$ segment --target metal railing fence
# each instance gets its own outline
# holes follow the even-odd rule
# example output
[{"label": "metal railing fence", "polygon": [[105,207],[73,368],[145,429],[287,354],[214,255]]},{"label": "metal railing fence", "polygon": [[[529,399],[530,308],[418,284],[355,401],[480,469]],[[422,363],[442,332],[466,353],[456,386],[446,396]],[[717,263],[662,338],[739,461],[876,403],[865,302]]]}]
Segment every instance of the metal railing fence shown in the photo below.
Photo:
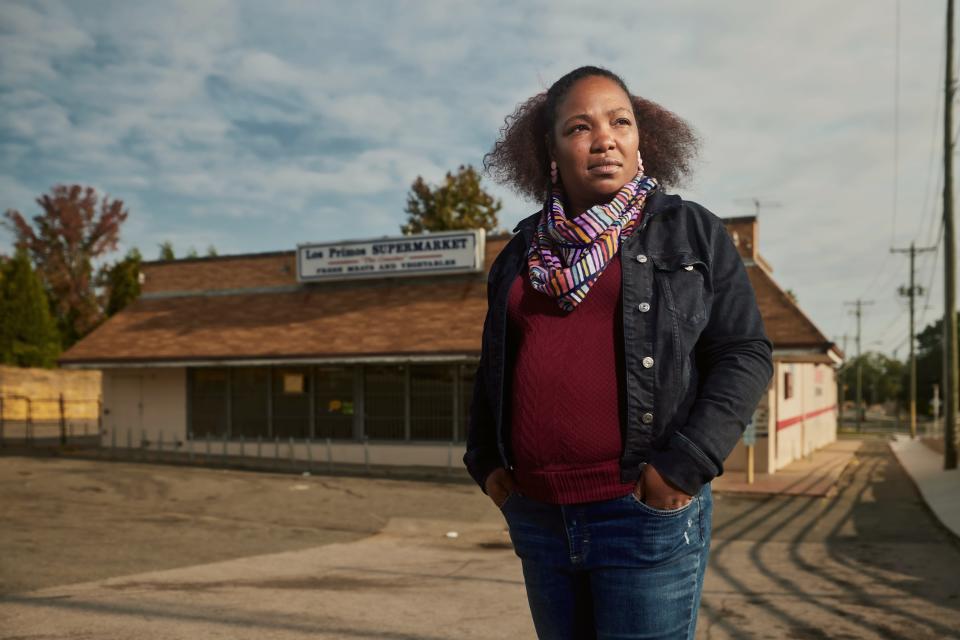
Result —
[{"label": "metal railing fence", "polygon": [[0,447],[19,444],[29,446],[58,443],[63,446],[73,442],[88,442],[92,439],[99,439],[101,428],[101,398],[70,398],[61,393],[56,397],[37,397],[14,394],[0,394]]}]

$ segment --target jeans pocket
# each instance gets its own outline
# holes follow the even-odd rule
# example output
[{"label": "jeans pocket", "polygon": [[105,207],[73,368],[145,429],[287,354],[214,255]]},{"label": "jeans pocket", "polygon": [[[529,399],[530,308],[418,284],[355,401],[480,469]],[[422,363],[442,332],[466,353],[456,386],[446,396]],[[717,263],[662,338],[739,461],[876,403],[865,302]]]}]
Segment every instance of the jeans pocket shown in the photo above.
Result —
[{"label": "jeans pocket", "polygon": [[662,517],[668,517],[678,515],[687,511],[692,507],[697,498],[695,495],[684,505],[678,508],[672,509],[660,509],[647,504],[641,501],[633,490],[629,496],[635,504],[643,510],[654,515]]},{"label": "jeans pocket", "polygon": [[518,495],[516,491],[511,491],[502,503],[498,507],[501,511],[505,509],[514,499],[515,496]]},{"label": "jeans pocket", "polygon": [[641,502],[636,494],[630,494],[624,502],[622,516],[629,525],[634,544],[627,547],[623,551],[645,566],[658,566],[671,563],[679,558],[701,552],[704,544],[703,530],[699,512],[700,496],[694,496],[687,504],[675,509],[660,509]]}]

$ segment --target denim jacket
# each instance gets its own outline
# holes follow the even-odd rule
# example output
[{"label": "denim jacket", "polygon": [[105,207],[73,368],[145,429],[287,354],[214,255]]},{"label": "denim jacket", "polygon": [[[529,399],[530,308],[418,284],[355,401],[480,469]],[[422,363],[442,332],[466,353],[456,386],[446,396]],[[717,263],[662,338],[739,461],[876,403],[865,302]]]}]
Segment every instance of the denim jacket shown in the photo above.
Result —
[{"label": "denim jacket", "polygon": [[[744,264],[721,219],[698,204],[656,190],[647,200],[640,228],[624,241],[614,259],[621,259],[626,395],[625,422],[622,426],[621,482],[636,482],[645,463],[652,464],[669,482],[691,495],[722,472],[722,463],[735,446],[772,376],[772,350]],[[512,469],[508,412],[504,409],[513,367],[507,345],[507,299],[512,282],[523,269],[539,216],[539,211],[518,223],[516,232],[492,264],[487,281],[488,308],[483,328],[481,353],[469,415],[465,466],[483,490],[488,474],[499,467]]]}]

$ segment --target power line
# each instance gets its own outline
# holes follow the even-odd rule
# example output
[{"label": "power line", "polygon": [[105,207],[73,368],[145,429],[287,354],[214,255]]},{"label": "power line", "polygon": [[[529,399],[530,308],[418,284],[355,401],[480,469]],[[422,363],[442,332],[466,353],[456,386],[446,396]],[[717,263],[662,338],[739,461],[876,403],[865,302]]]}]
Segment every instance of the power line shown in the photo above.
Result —
[{"label": "power line", "polygon": [[938,236],[935,245],[936,249],[934,252],[933,263],[931,267],[930,277],[926,289],[926,295],[922,309],[921,307],[920,322],[921,326],[924,321],[926,313],[929,307],[929,302],[932,289],[932,285],[936,274],[939,255],[939,251],[941,244],[943,232],[943,225],[941,220]]},{"label": "power line", "polygon": [[882,263],[880,268],[876,273],[873,279],[860,296],[862,298],[878,290],[886,290],[893,281],[897,276],[897,272],[893,272],[882,282],[882,286],[876,286],[881,276],[885,274],[887,266],[891,261],[885,259]]},{"label": "power line", "polygon": [[[942,202],[939,198],[933,205],[930,210],[929,222],[925,236],[931,240],[932,242],[936,223],[937,223],[939,219],[940,225],[936,231],[938,239],[942,232],[942,215],[938,215],[941,213]],[[937,190],[940,190],[942,182],[942,175],[939,175],[937,182]]]},{"label": "power line", "polygon": [[907,307],[901,307],[900,312],[880,333],[878,339],[881,340],[886,336],[890,329],[894,327],[896,324],[903,316],[906,312]]},{"label": "power line", "polygon": [[[924,201],[921,210],[925,215],[928,210],[928,205],[930,201],[930,189],[931,181],[934,175],[933,169],[936,152],[939,148],[937,141],[941,123],[940,119],[942,104],[940,87],[935,90],[935,105],[933,123],[930,144],[930,153],[928,161],[927,179],[927,183],[924,190]],[[938,170],[936,174],[938,182],[937,186],[933,193],[939,193],[942,179],[942,173]],[[935,203],[931,208],[934,215],[931,216],[930,229],[932,230],[933,223],[936,217],[936,210],[939,203]],[[939,56],[939,64],[938,77],[943,75],[944,56]],[[921,241],[920,237],[914,240]]]},{"label": "power line", "polygon": [[893,245],[895,239],[899,192],[899,114],[900,80],[900,0],[895,2],[895,50],[894,73],[894,133],[893,170],[893,187],[891,233],[890,245]]},{"label": "power line", "polygon": [[909,336],[904,336],[902,340],[892,349],[893,354],[894,353],[907,343]]},{"label": "power line", "polygon": [[[938,218],[938,214],[941,210],[942,204],[942,199],[938,198],[933,201],[928,207],[930,192],[928,191],[925,195],[923,209],[921,209],[923,217],[928,219],[927,232],[924,237],[930,238]],[[943,176],[941,171],[936,171],[936,185],[933,193],[940,193],[942,186],[942,180]],[[919,227],[923,226],[922,220]],[[919,237],[914,239],[919,242]],[[928,178],[928,187],[929,185],[929,176]]]},{"label": "power line", "polygon": [[[928,220],[926,226],[926,232],[921,235],[919,227],[923,227],[923,222],[918,227],[918,233],[913,240],[916,242],[924,241],[928,243],[932,243],[934,234],[938,236],[942,233],[942,217],[941,213],[942,201],[938,198],[928,210],[929,215],[925,216]],[[938,175],[936,186],[937,191],[941,191],[942,181],[942,175]],[[939,229],[937,224],[939,222]]]}]

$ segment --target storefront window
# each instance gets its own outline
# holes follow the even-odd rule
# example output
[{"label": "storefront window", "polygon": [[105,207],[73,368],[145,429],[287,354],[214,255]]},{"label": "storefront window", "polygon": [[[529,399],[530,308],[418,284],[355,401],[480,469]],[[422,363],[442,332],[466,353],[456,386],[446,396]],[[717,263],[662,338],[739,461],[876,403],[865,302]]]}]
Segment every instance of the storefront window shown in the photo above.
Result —
[{"label": "storefront window", "polygon": [[[189,369],[190,423],[193,436],[199,438],[207,436],[255,439],[259,437],[301,440],[311,436],[311,409],[313,413],[313,438],[353,439],[356,416],[354,390],[356,366],[320,365]],[[363,367],[364,397],[363,433],[372,440],[465,441],[476,366],[471,364],[418,364],[409,367],[409,400],[407,394],[407,367],[403,365],[369,365]],[[405,413],[408,405],[409,409],[409,427]]]},{"label": "storefront window", "polygon": [[274,367],[272,373],[273,384],[272,415],[273,436],[282,439],[305,439],[309,436],[310,416],[310,367]]},{"label": "storefront window", "polygon": [[405,439],[404,423],[405,403],[405,367],[398,365],[374,365],[364,367],[365,417],[365,433],[369,439]]},{"label": "storefront window", "polygon": [[316,399],[315,403],[316,419],[316,437],[321,438],[349,439],[353,437],[354,403],[353,397],[354,379],[353,370],[349,367],[317,367],[316,372]]},{"label": "storefront window", "polygon": [[254,368],[239,368],[233,369],[230,387],[232,424],[230,431],[233,438],[238,438],[242,436],[249,439],[254,439],[258,436],[268,437],[268,415],[269,399],[268,370],[265,366]]},{"label": "storefront window", "polygon": [[411,411],[410,440],[437,440],[450,441],[453,436],[453,422],[454,366],[444,364],[442,365],[415,365],[411,367]]},{"label": "storefront window", "polygon": [[228,370],[224,368],[190,369],[189,385],[190,403],[189,427],[195,439],[208,436],[220,438],[228,436]]}]

